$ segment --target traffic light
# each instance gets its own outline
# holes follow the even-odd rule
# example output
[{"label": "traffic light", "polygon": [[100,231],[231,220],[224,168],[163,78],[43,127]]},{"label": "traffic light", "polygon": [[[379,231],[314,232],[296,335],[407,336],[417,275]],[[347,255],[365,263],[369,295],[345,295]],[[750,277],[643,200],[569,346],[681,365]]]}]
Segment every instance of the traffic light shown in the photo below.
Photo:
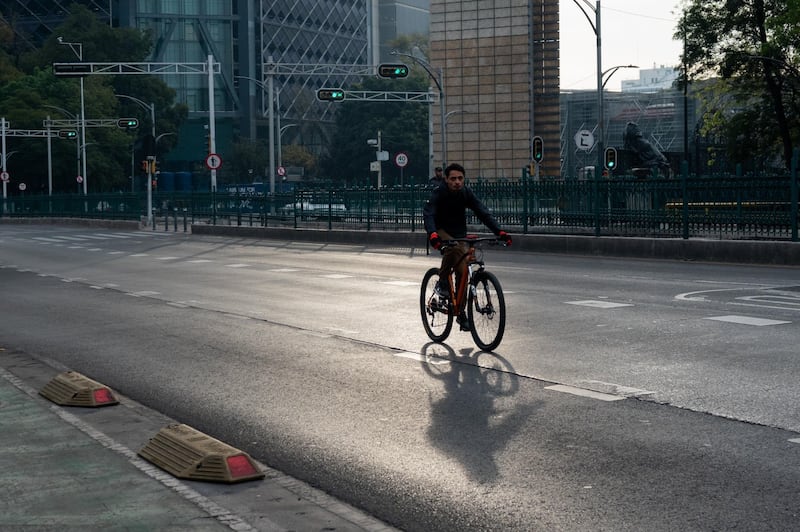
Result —
[{"label": "traffic light", "polygon": [[77,132],[73,130],[59,130],[58,133],[58,137],[60,138],[73,139],[77,137]]},{"label": "traffic light", "polygon": [[71,63],[53,63],[53,70],[55,75],[61,77],[83,77],[92,72],[91,64]]},{"label": "traffic light", "polygon": [[533,139],[533,148],[532,157],[535,162],[540,163],[543,159],[544,152],[543,151],[543,139],[539,136],[535,136]]},{"label": "traffic light", "polygon": [[119,118],[117,121],[117,127],[123,129],[134,129],[138,127],[138,119],[134,118]]},{"label": "traffic light", "polygon": [[381,64],[378,68],[378,76],[385,78],[404,78],[408,76],[409,72],[408,67],[404,64]]},{"label": "traffic light", "polygon": [[148,173],[149,165],[148,161],[146,160],[142,160],[141,163],[141,168],[142,172],[147,173]]},{"label": "traffic light", "polygon": [[322,88],[317,90],[317,96],[318,100],[323,101],[340,101],[344,100],[345,96],[343,90],[339,88]]},{"label": "traffic light", "polygon": [[605,149],[604,156],[604,165],[607,170],[612,171],[616,169],[617,165],[617,151],[614,147],[609,147]]}]

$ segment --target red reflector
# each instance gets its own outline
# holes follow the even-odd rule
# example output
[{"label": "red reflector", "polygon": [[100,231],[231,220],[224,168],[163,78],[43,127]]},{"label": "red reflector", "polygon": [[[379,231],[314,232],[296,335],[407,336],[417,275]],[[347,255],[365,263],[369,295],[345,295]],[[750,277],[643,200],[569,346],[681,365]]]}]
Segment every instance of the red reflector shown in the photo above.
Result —
[{"label": "red reflector", "polygon": [[102,389],[98,389],[93,391],[94,399],[96,404],[100,404],[112,402],[116,401],[112,394],[111,394],[110,390],[104,388]]},{"label": "red reflector", "polygon": [[235,455],[226,458],[231,476],[235,478],[249,475],[256,474],[256,470],[249,460],[246,455]]}]

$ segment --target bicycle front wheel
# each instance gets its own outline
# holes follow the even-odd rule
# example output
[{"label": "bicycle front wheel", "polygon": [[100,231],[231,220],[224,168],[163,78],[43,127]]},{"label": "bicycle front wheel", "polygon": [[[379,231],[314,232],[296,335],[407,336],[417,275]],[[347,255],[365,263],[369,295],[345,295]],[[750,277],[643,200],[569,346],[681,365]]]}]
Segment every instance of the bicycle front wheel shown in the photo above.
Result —
[{"label": "bicycle front wheel", "polygon": [[450,302],[439,298],[436,294],[434,289],[439,277],[439,268],[431,268],[425,274],[421,285],[420,298],[420,308],[422,321],[426,332],[430,339],[436,342],[442,342],[447,338],[452,328],[453,322],[453,315],[450,309]]},{"label": "bicycle front wheel", "polygon": [[485,351],[491,351],[499,345],[503,337],[506,317],[505,312],[505,303],[502,289],[497,278],[491,273],[486,271],[476,272],[473,281],[474,290],[470,290],[468,309],[468,315],[472,337],[478,347]]}]

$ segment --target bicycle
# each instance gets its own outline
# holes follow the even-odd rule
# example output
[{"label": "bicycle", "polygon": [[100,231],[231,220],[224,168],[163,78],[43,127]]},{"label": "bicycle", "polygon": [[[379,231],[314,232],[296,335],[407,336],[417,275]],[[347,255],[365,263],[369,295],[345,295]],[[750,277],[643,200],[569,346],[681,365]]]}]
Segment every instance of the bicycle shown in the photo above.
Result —
[{"label": "bicycle", "polygon": [[[449,278],[449,297],[441,298],[435,291],[440,269],[435,267],[428,270],[422,280],[420,296],[420,307],[423,324],[428,337],[435,342],[441,343],[449,336],[458,310],[466,303],[466,314],[467,326],[476,345],[483,350],[491,351],[499,345],[504,333],[506,316],[504,296],[499,282],[495,275],[485,269],[482,253],[476,255],[476,250],[483,252],[478,244],[507,245],[502,240],[495,238],[469,236],[442,242],[442,249],[464,242],[469,245],[468,251],[462,259],[467,263],[466,274],[459,278],[452,272]],[[459,262],[454,271],[460,268]]]}]

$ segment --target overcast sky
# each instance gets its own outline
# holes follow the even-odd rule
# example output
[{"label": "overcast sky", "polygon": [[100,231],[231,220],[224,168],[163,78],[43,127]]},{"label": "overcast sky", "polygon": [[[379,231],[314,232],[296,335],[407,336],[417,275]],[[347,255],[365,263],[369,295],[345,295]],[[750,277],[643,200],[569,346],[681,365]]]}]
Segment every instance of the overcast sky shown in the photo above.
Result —
[{"label": "overcast sky", "polygon": [[[644,68],[679,65],[682,43],[672,40],[679,16],[679,0],[601,0],[601,23],[602,67],[604,71],[613,66],[632,64]],[[576,3],[584,7],[594,23],[594,10],[589,10],[585,0],[560,0],[560,59],[561,63],[560,80],[562,90],[579,89],[593,89],[597,87],[596,60],[596,38],[591,26]],[[606,86],[608,90],[619,90],[621,79],[638,79],[638,71],[634,69],[621,69],[610,78]],[[597,0],[587,0],[593,9]]]}]

